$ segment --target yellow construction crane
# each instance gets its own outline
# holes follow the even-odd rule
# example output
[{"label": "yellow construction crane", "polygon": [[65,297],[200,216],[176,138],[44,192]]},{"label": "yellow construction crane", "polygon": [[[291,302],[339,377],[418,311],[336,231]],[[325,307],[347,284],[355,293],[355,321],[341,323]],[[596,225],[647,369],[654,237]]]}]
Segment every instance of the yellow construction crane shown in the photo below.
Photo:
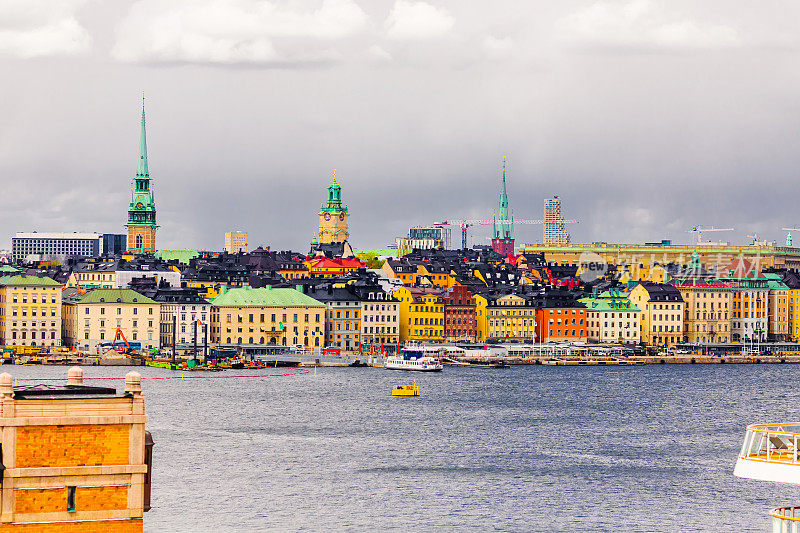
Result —
[{"label": "yellow construction crane", "polygon": [[691,229],[685,231],[688,233],[697,233],[697,243],[700,244],[702,243],[702,233],[708,232],[729,231],[734,231],[734,228],[714,228],[716,227],[705,228],[698,226],[696,226]]}]

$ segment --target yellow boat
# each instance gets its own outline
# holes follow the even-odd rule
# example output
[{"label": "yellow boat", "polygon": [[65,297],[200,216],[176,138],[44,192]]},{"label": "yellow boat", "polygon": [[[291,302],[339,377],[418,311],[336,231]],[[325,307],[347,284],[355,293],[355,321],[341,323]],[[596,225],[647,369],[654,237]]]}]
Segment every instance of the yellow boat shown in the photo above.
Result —
[{"label": "yellow boat", "polygon": [[392,396],[420,396],[419,388],[416,384],[416,382],[412,385],[399,385],[392,390]]}]

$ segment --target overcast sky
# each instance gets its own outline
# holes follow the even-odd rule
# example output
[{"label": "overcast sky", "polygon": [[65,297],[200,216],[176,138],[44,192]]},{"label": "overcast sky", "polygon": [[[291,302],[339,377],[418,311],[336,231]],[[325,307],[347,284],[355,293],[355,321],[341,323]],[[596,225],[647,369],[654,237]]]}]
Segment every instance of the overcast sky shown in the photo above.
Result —
[{"label": "overcast sky", "polygon": [[[697,224],[736,228],[736,232],[707,235],[744,244],[749,233],[783,242],[783,227],[800,227],[798,170],[800,166],[800,3],[792,1],[571,1],[497,0],[490,2],[387,0],[140,0],[129,2],[70,0],[0,0],[0,174],[0,247],[8,247],[14,231],[81,231],[122,232],[137,158],[141,94],[146,91],[149,159],[158,210],[158,248],[222,249],[224,231],[242,228],[250,233],[250,243],[304,251],[317,230],[318,213],[334,168],[351,213],[351,241],[355,247],[383,247],[414,225],[461,217],[489,218],[497,208],[499,172],[504,154],[508,157],[509,205],[516,218],[541,219],[543,198],[559,194],[564,215],[581,223],[570,227],[574,242],[691,241],[686,229]],[[541,241],[541,226],[517,226],[517,242]],[[489,228],[473,230],[471,243],[488,243]]]}]

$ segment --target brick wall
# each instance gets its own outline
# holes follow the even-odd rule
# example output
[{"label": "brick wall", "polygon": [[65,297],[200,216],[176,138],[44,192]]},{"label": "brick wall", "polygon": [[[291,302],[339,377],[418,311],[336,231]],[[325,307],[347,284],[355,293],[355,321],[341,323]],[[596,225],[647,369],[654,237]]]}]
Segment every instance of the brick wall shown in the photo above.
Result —
[{"label": "brick wall", "polygon": [[109,425],[24,426],[17,429],[16,456],[16,464],[17,468],[111,465],[127,464],[129,456],[129,426],[122,424]]}]

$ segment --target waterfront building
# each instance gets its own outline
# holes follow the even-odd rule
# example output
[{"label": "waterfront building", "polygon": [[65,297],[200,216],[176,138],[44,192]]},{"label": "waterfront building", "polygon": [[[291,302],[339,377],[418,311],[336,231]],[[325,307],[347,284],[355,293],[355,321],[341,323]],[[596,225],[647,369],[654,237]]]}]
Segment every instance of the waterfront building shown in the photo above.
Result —
[{"label": "waterfront building", "polygon": [[243,231],[231,231],[225,233],[225,242],[224,251],[228,253],[248,253],[248,233]]},{"label": "waterfront building", "polygon": [[504,158],[501,176],[501,186],[499,204],[499,219],[494,220],[492,236],[492,249],[497,253],[504,256],[514,254],[515,247],[514,234],[514,225],[510,215],[509,208],[508,197],[506,187],[506,173],[505,158]]},{"label": "waterfront building", "polygon": [[543,237],[544,246],[567,245],[570,243],[570,235],[567,233],[564,219],[561,212],[561,201],[557,195],[552,198],[544,199]]},{"label": "waterfront building", "polygon": [[640,309],[629,300],[626,296],[616,289],[609,289],[599,294],[595,291],[591,296],[578,300],[585,305],[587,310],[587,335],[589,339],[601,342],[639,343],[641,338],[640,333]]},{"label": "waterfront building", "polygon": [[114,388],[83,385],[83,371],[76,367],[69,370],[66,385],[14,385],[14,378],[8,373],[0,374],[0,389],[2,445],[2,473],[0,530],[51,532],[109,532],[141,533],[143,529],[143,512],[150,510],[150,489],[152,466],[152,439],[145,429],[147,419],[139,374],[131,371],[126,375],[124,394],[118,394]]},{"label": "waterfront building", "polygon": [[128,252],[138,254],[151,254],[156,252],[156,231],[158,227],[156,223],[156,209],[148,166],[145,125],[145,110],[143,105],[142,110],[140,140],[138,165],[128,211],[128,220],[126,225],[128,232],[127,238]]},{"label": "waterfront building", "polygon": [[316,244],[322,245],[332,243],[343,243],[349,240],[349,214],[348,207],[342,204],[341,197],[341,188],[336,179],[334,170],[334,177],[328,189],[328,196],[327,203],[322,205],[319,214],[319,228]]},{"label": "waterfront building", "polygon": [[769,288],[767,280],[762,272],[752,263],[740,256],[718,272],[720,280],[728,284],[732,293],[731,324],[731,342],[756,341],[762,342],[766,340],[768,330],[767,319],[767,309]]},{"label": "waterfront building", "polygon": [[512,341],[533,342],[536,337],[536,301],[531,295],[511,293],[507,294],[475,294],[476,308],[476,314],[479,318],[477,332],[478,340],[495,341]]},{"label": "waterfront building", "polygon": [[270,286],[255,288],[246,285],[240,288],[221,287],[220,292],[211,302],[211,342],[230,344],[268,344],[301,345],[309,348],[323,346],[325,337],[325,304],[291,288],[274,288]]},{"label": "waterfront building", "polygon": [[72,287],[64,290],[62,298],[62,336],[65,345],[84,351],[101,351],[106,345],[110,346],[119,330],[128,341],[141,343],[143,351],[160,347],[160,305],[155,301],[133,290],[120,288],[88,290],[82,287]]},{"label": "waterfront building", "polygon": [[535,341],[540,342],[584,342],[588,339],[587,318],[587,309],[577,304],[570,307],[554,307],[540,308],[536,310],[536,334]]},{"label": "waterfront building", "polygon": [[444,336],[447,341],[476,341],[476,303],[472,293],[467,286],[452,286],[445,289],[442,298],[444,306]]},{"label": "waterfront building", "polygon": [[428,249],[449,249],[451,246],[451,228],[441,225],[434,225],[432,226],[417,226],[410,228],[407,237],[396,237],[395,242],[396,248],[401,250]]},{"label": "waterfront building", "polygon": [[684,302],[680,292],[675,286],[671,285],[642,281],[631,291],[628,297],[633,304],[640,309],[640,328],[641,342],[651,346],[671,347],[683,340]]},{"label": "waterfront building", "polygon": [[393,292],[393,296],[400,300],[400,342],[412,341],[429,342],[441,342],[445,339],[444,334],[444,304],[442,296],[442,290],[436,287],[402,287]]},{"label": "waterfront building", "polygon": [[703,268],[700,263],[700,254],[694,251],[688,265],[668,265],[666,277],[679,291],[684,302],[683,341],[695,344],[724,343],[731,342],[733,295],[732,287],[727,283],[715,278],[711,272]]},{"label": "waterfront building", "polygon": [[336,347],[348,351],[359,350],[361,343],[361,301],[351,286],[337,287],[330,284],[324,287],[318,286],[304,286],[304,293],[326,305],[325,324],[325,346]]},{"label": "waterfront building", "polygon": [[789,318],[789,287],[781,281],[781,274],[764,272],[763,275],[767,281],[768,291],[767,310],[768,340],[785,342],[790,340]]},{"label": "waterfront building", "polygon": [[354,289],[360,300],[361,320],[361,340],[362,346],[371,344],[396,345],[400,339],[399,329],[400,305],[397,299],[378,285],[362,286],[356,285]]},{"label": "waterfront building", "polygon": [[180,343],[194,342],[196,331],[198,343],[203,343],[204,328],[210,328],[211,303],[199,296],[197,289],[177,287],[172,287],[165,283],[147,296],[160,304],[160,320],[159,333],[160,343],[162,347],[173,345],[173,341]]},{"label": "waterfront building", "polygon": [[61,347],[62,312],[61,307],[61,284],[50,278],[21,274],[14,274],[0,277],[0,337],[4,346]]},{"label": "waterfront building", "polygon": [[800,275],[796,271],[788,270],[783,270],[781,282],[788,287],[789,295],[788,320],[788,328],[790,335],[790,340],[797,342],[800,338]]}]

